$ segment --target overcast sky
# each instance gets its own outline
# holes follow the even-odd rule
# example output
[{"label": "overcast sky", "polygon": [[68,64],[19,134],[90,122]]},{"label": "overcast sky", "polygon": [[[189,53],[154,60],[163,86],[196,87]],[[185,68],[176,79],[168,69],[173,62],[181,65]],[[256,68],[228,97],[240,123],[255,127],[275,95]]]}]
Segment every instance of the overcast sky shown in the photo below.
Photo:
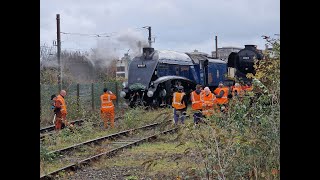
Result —
[{"label": "overcast sky", "polygon": [[[88,35],[65,34],[61,34],[62,46],[62,50],[66,49],[75,50],[79,49],[86,50],[96,47],[99,41],[107,42],[114,42],[116,37],[118,42],[125,37],[147,40],[148,36],[148,31],[140,27],[147,26],[152,26],[152,34],[155,38],[155,42],[151,45],[156,49],[176,50],[177,51],[188,52],[196,49],[202,52],[209,53],[215,48],[214,36],[218,35],[218,47],[231,46],[242,47],[246,44],[253,44],[257,45],[259,49],[265,48],[265,42],[261,36],[264,35],[273,36],[280,33],[280,0],[275,0],[48,0],[40,0],[40,44],[52,45],[52,41],[56,39],[56,14],[60,14],[61,22],[61,32],[70,33],[93,34],[103,34],[111,35],[111,38],[103,37],[96,37]],[[129,43],[115,44],[117,52],[122,54],[130,48]],[[131,35],[124,36],[126,33]]]}]

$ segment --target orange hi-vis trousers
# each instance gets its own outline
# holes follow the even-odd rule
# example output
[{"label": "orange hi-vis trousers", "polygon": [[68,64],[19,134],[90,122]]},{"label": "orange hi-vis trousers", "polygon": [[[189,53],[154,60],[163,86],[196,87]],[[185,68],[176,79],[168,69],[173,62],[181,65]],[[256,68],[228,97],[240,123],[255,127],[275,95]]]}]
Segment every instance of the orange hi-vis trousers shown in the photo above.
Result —
[{"label": "orange hi-vis trousers", "polygon": [[68,124],[68,123],[66,119],[66,116],[61,116],[63,117],[56,117],[55,122],[55,130],[61,130],[62,126],[63,123],[66,127]]},{"label": "orange hi-vis trousers", "polygon": [[111,129],[112,128],[114,128],[114,120],[115,114],[113,109],[112,109],[105,111],[101,111],[101,119],[102,119],[104,123],[104,127],[105,129],[108,128],[108,122],[110,122]]}]

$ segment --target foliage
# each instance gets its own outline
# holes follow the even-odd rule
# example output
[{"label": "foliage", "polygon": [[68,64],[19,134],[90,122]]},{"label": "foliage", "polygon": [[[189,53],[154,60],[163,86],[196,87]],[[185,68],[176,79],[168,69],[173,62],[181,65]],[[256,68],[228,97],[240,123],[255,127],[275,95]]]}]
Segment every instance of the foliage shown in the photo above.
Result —
[{"label": "foliage", "polygon": [[44,146],[40,144],[40,159],[41,161],[52,162],[56,156],[55,154],[49,153],[48,149]]},{"label": "foliage", "polygon": [[[116,81],[116,70],[117,58],[113,56],[113,59],[100,59],[94,56],[89,56],[89,52],[83,52],[67,50],[62,50],[60,57],[60,61],[62,72],[63,83],[83,83],[111,81]],[[58,84],[58,66],[57,54],[54,52],[54,48],[45,44],[40,46],[40,83],[45,84]],[[103,62],[111,62],[106,64]]]},{"label": "foliage", "polygon": [[[125,112],[123,120],[120,125],[124,128],[127,129],[132,128],[136,128],[140,126],[146,125],[147,124],[151,122],[149,121],[156,122],[161,122],[168,119],[168,115],[172,115],[168,112],[170,112],[170,109],[161,109],[160,111],[146,110],[145,111],[144,107],[137,107],[129,109]],[[148,113],[148,116],[146,116],[146,113]]]},{"label": "foliage", "polygon": [[231,99],[229,102],[229,108],[226,113],[213,115],[208,120],[208,125],[203,124],[199,127],[195,127],[191,125],[186,126],[183,137],[186,139],[193,139],[196,143],[197,156],[201,157],[205,168],[198,168],[198,174],[203,177],[210,179],[280,179],[279,173],[280,169],[280,51],[280,39],[267,39],[268,43],[272,44],[275,52],[273,57],[268,57],[264,60],[255,62],[256,75],[249,75],[253,80],[253,96],[246,96],[241,99]]},{"label": "foliage", "polygon": [[128,180],[137,180],[140,179],[136,176],[129,176],[125,179]]}]

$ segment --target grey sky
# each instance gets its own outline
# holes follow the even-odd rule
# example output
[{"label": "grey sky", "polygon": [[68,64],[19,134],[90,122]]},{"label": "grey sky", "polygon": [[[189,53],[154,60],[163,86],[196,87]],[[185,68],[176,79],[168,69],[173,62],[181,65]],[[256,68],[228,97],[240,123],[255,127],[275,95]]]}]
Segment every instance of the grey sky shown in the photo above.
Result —
[{"label": "grey sky", "polygon": [[[273,36],[280,33],[280,0],[157,0],[112,0],[40,0],[40,43],[46,43],[52,46],[52,41],[56,39],[56,14],[60,14],[61,20],[61,31],[73,33],[96,34],[117,32],[122,33],[129,31],[140,38],[147,40],[148,31],[140,28],[144,26],[152,26],[152,35],[156,37],[153,47],[157,49],[163,49],[187,52],[196,49],[203,52],[209,53],[215,48],[214,41],[214,35],[218,36],[218,47],[229,46],[244,47],[245,44],[256,44],[259,49],[263,49],[265,42],[260,35],[266,35]],[[115,38],[116,34],[109,38],[99,38],[87,36],[66,35],[62,33],[62,49],[89,49],[97,46],[97,39],[111,42]],[[131,47],[125,43],[117,47],[119,52],[122,54]]]}]

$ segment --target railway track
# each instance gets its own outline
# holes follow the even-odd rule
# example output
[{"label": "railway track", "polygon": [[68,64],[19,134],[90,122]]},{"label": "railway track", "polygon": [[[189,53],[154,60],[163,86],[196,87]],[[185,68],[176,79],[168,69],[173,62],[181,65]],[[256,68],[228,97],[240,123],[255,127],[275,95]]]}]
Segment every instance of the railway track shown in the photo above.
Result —
[{"label": "railway track", "polygon": [[[49,152],[50,154],[54,154],[63,158],[59,160],[60,165],[64,165],[56,170],[41,176],[40,179],[51,179],[61,172],[75,171],[85,165],[104,156],[110,157],[114,155],[122,149],[129,148],[133,146],[158,137],[159,135],[168,133],[173,132],[177,130],[177,128],[173,128],[168,130],[163,130],[164,126],[168,125],[173,120],[167,120],[160,123],[155,123],[134,129],[130,129],[102,137],[101,137],[81,143],[65,148]],[[160,126],[160,132],[155,134],[155,129]],[[170,116],[168,114],[165,119],[166,119]],[[88,158],[88,151],[90,155]]]},{"label": "railway track", "polygon": [[[52,126],[48,126],[40,129],[40,141],[44,140],[44,138],[48,136],[52,136],[55,132],[51,132],[54,131],[54,125],[50,125]],[[85,122],[84,118],[79,120],[71,121],[70,123],[74,125],[76,125],[81,126],[83,122]],[[121,116],[119,117],[115,117],[115,121],[124,117]],[[98,123],[100,124],[94,124],[97,126],[102,126],[103,124],[103,122]]]},{"label": "railway track", "polygon": [[[51,125],[46,127],[40,128],[40,134],[43,134],[44,133],[53,131],[55,126],[53,125]],[[82,125],[80,124],[84,122],[84,119],[82,119],[78,120],[70,121],[71,124],[76,125]]]}]

